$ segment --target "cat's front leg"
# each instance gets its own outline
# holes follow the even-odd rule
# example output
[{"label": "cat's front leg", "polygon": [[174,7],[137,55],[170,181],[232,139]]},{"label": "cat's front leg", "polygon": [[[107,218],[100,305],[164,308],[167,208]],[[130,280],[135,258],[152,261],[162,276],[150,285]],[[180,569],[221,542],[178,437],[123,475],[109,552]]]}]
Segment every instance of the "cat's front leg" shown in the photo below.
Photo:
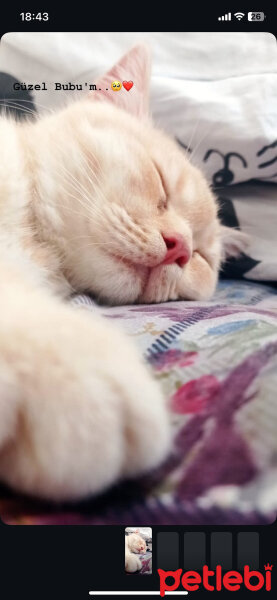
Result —
[{"label": "cat's front leg", "polygon": [[139,475],[158,465],[166,457],[170,443],[168,413],[160,389],[147,370],[129,339],[114,327],[111,322],[68,306],[42,293],[18,288],[9,294],[7,306],[2,296],[0,323],[0,480],[22,492],[53,500],[73,500],[99,493],[120,480]]},{"label": "cat's front leg", "polygon": [[142,568],[142,564],[140,559],[137,555],[130,552],[126,554],[125,555],[125,568],[126,572],[132,573],[136,572]]},{"label": "cat's front leg", "polygon": [[190,260],[182,269],[177,264],[161,265],[154,268],[151,273],[146,286],[139,300],[141,303],[165,302],[169,300],[206,300],[211,297],[215,289],[217,281],[217,268],[202,254],[195,250]]},{"label": "cat's front leg", "polygon": [[179,299],[196,300],[206,300],[210,299],[214,292],[217,284],[221,261],[229,257],[237,257],[246,249],[250,242],[249,237],[241,231],[226,227],[220,225],[219,234],[214,237],[213,241],[202,242],[193,253],[191,259],[183,269],[182,274],[176,285],[176,291]]},{"label": "cat's front leg", "polygon": [[189,263],[183,268],[182,273],[176,284],[176,292],[178,299],[191,300],[208,300],[213,294],[215,290],[218,278],[218,266],[213,264],[213,261],[209,260],[205,255],[197,251],[194,251]]}]

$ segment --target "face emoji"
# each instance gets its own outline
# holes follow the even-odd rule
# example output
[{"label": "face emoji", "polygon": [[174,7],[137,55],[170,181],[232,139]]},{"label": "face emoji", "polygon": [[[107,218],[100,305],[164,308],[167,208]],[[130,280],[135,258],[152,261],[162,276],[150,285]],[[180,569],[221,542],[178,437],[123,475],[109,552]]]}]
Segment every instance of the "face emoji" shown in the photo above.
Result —
[{"label": "face emoji", "polygon": [[111,88],[113,91],[117,91],[121,90],[122,86],[122,83],[118,81],[115,81],[111,83]]}]

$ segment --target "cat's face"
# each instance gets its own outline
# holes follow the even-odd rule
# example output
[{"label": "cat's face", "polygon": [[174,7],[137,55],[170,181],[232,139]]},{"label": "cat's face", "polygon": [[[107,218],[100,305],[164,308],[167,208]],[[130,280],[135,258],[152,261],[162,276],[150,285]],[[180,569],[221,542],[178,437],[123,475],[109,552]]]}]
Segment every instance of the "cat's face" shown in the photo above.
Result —
[{"label": "cat's face", "polygon": [[[74,180],[80,182],[79,191],[74,189],[74,195],[79,194],[79,207],[81,214],[88,207],[88,219],[78,226],[75,216],[72,223],[80,238],[76,240],[70,264],[74,267],[74,256],[76,256],[75,284],[97,294],[106,300],[118,303],[141,301],[163,301],[179,298],[178,282],[190,262],[194,252],[198,251],[214,264],[213,268],[217,271],[220,253],[219,228],[215,201],[203,176],[190,163],[184,154],[173,141],[150,125],[137,122],[134,118],[105,103],[90,103],[81,110],[92,120],[91,142],[86,144],[82,168],[87,172],[87,178],[74,166]],[[161,267],[161,263],[170,261],[169,248],[180,245],[170,263]],[[165,276],[172,281],[170,287],[165,280]],[[93,128],[95,122],[99,125],[98,129]],[[162,275],[157,277],[159,269]],[[150,285],[151,278],[154,284]]]},{"label": "cat's face", "polygon": [[128,541],[130,550],[135,553],[145,553],[146,551],[146,544],[144,540],[139,534],[134,533],[130,535]]},{"label": "cat's face", "polygon": [[[144,113],[147,90],[145,57],[143,49],[134,49],[100,81],[102,89],[107,88],[109,80],[133,78],[138,87],[137,96],[122,90],[117,94],[110,92],[109,102],[94,101],[98,96],[77,103],[60,116],[61,131],[71,130],[73,137],[69,139],[72,158],[66,177],[63,168],[60,169],[60,185],[64,199],[62,211],[65,225],[63,233],[66,275],[76,289],[88,291],[111,303],[158,302],[170,299],[208,297],[212,295],[216,284],[221,254],[221,236],[215,200],[203,175],[191,163],[176,143],[154,127]],[[199,290],[193,289],[194,276],[201,267]]]}]

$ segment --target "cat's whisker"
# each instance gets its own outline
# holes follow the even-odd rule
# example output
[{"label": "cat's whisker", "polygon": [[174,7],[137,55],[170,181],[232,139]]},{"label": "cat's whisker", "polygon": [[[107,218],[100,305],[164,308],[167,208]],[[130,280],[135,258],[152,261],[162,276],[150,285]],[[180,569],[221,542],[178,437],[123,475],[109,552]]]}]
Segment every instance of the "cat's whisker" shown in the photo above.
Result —
[{"label": "cat's whisker", "polygon": [[89,181],[94,188],[95,189],[97,189],[97,192],[101,197],[104,202],[106,202],[106,199],[102,191],[101,187],[101,183],[99,179],[97,177],[96,173],[93,172],[91,168],[91,173],[93,173],[93,176],[96,181],[96,182],[92,180],[88,173],[86,175]]},{"label": "cat's whisker", "polygon": [[[61,204],[61,202],[57,199],[55,199],[55,203],[61,208],[63,208],[67,211],[77,215],[80,216],[80,215],[87,218],[90,212],[92,216],[95,216],[96,212],[94,209],[93,205],[91,204],[91,200],[86,199],[85,198],[86,202],[82,202],[80,196],[84,199],[83,194],[78,188],[77,190],[78,196],[76,196],[68,191],[69,190],[65,188],[64,195],[66,197],[71,197],[79,203],[84,209],[85,207],[85,212],[81,212],[73,209],[72,208],[71,206],[65,204]],[[73,189],[77,189],[74,186]]]},{"label": "cat's whisker", "polygon": [[[86,177],[88,177],[88,170],[96,180],[96,181],[100,186],[101,182],[98,178],[97,174],[92,168],[89,162],[86,158],[84,154],[82,154],[81,157],[82,162],[83,172]],[[97,156],[90,149],[90,154],[95,162],[97,166],[97,168],[103,175],[103,171],[101,165]]]},{"label": "cat's whisker", "polygon": [[190,138],[189,139],[188,145],[187,148],[187,155],[191,156],[190,157],[191,159],[193,152],[192,150],[191,152],[191,147],[196,135],[196,133],[198,129],[201,119],[201,117],[199,117],[198,121],[197,121],[195,126],[193,130]]},{"label": "cat's whisker", "polygon": [[[84,173],[94,188],[98,183],[98,187],[97,188],[101,195],[103,200],[106,202],[106,199],[102,191],[101,186],[101,181],[99,180],[97,175],[95,171],[93,171],[87,160],[84,165]],[[95,180],[96,180],[96,184],[95,183],[88,174],[88,170],[92,175]],[[99,162],[97,158],[97,162],[100,167]],[[85,160],[83,155],[83,162]],[[95,161],[96,158],[97,157],[93,157]]]},{"label": "cat's whisker", "polygon": [[[79,194],[81,191],[83,199],[86,199],[88,203],[88,208],[91,208],[92,204],[92,199],[87,196],[87,192],[86,188],[82,185],[80,181],[75,178],[72,173],[70,173],[63,165],[62,168],[66,174],[70,177],[72,186]],[[94,190],[95,188],[95,183],[94,185]]]},{"label": "cat's whisker", "polygon": [[[87,213],[91,214],[93,216],[97,215],[102,217],[102,213],[97,212],[96,208],[93,204],[91,199],[86,195],[86,191],[84,187],[80,183],[65,167],[61,166],[61,169],[65,172],[67,177],[66,182],[70,184],[73,189],[77,192],[78,196],[71,194],[65,188],[65,196],[70,196],[76,200],[85,208]],[[81,201],[80,195],[83,199]]]},{"label": "cat's whisker", "polygon": [[[85,247],[94,246],[112,246],[114,245],[113,242],[93,242],[85,245],[87,246]],[[86,238],[90,238],[91,240],[91,236],[75,236],[77,237],[69,238],[68,237],[68,241],[72,241],[78,239]]]},{"label": "cat's whisker", "polygon": [[[32,106],[39,107],[40,107],[48,111],[49,113],[54,114],[56,111],[57,110],[41,103],[37,102],[37,100],[33,101],[32,100],[28,100],[24,98],[25,99],[20,99],[20,104],[21,102],[23,103],[32,104]],[[10,101],[15,101],[14,98],[11,98],[5,97],[5,100]],[[36,114],[39,116],[37,112]],[[26,108],[28,108],[27,106]]]},{"label": "cat's whisker", "polygon": [[22,104],[13,99],[9,100],[10,99],[5,98],[4,101],[0,99],[0,106],[7,107],[7,108],[12,107],[18,107],[23,110],[30,112],[33,114],[34,112],[34,110],[29,107],[22,106]]},{"label": "cat's whisker", "polygon": [[[101,206],[101,210],[95,205],[95,201],[99,195],[102,199],[102,204],[104,201],[104,207],[106,207],[107,202],[105,198],[101,189],[100,184],[97,186],[95,182],[91,178],[88,174],[88,169],[97,181],[97,175],[91,168],[88,162],[87,163],[82,155],[83,166],[82,164],[82,170],[84,175],[90,182],[93,188],[96,193],[96,197],[93,198],[94,202],[92,202],[92,198],[87,197],[87,191],[84,185],[78,180],[74,176],[70,171],[68,171],[64,165],[58,165],[67,177],[66,181],[70,183],[70,184],[76,192],[82,196],[82,202],[79,197],[75,197],[82,205],[82,206],[88,210],[90,214],[94,217],[95,215],[103,219],[103,203]],[[85,206],[85,201],[87,202],[87,206]]]},{"label": "cat's whisker", "polygon": [[79,216],[87,217],[87,211],[86,213],[82,213],[79,211],[73,209],[69,206],[67,205],[63,205],[57,202],[57,206],[58,204],[59,208],[62,208],[66,210],[66,211],[76,215]]},{"label": "cat's whisker", "polygon": [[[88,161],[86,161],[86,164],[88,169],[99,184],[101,183],[100,179],[99,179],[96,171],[94,171]],[[103,176],[103,170],[98,158],[97,157],[93,152],[92,157],[93,155],[93,160],[96,162],[97,166],[97,168]]]},{"label": "cat's whisker", "polygon": [[68,192],[67,191],[67,196],[68,196],[78,201],[81,205],[86,211],[86,216],[90,216],[93,217],[97,216],[102,218],[103,220],[103,214],[99,211],[97,211],[97,208],[91,203],[86,202],[88,203],[82,201],[82,199],[86,200],[86,198],[85,198],[80,194],[77,196]]},{"label": "cat's whisker", "polygon": [[[14,104],[8,103],[10,104],[2,103],[0,100],[0,109],[1,107],[5,108],[5,114],[8,118],[8,116],[12,117],[14,116],[14,114],[10,112],[9,113],[7,109],[12,109],[19,110],[20,108],[20,112],[24,113],[28,115],[35,116],[33,115],[37,116],[37,114],[29,109],[23,107],[19,104],[13,103]],[[19,116],[17,115],[15,115],[15,116]]]},{"label": "cat's whisker", "polygon": [[195,155],[197,151],[201,147],[202,143],[206,140],[209,135],[214,128],[215,124],[213,123],[212,125],[200,139],[193,150],[189,157],[191,162]]}]

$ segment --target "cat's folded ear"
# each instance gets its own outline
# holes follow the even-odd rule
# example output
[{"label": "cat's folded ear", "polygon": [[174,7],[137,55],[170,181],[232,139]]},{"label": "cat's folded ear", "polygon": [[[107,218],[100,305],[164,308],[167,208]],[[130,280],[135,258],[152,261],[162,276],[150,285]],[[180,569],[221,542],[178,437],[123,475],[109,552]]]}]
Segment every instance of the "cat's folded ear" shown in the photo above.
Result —
[{"label": "cat's folded ear", "polygon": [[241,231],[232,227],[228,227],[221,225],[220,230],[222,245],[222,255],[221,257],[223,261],[229,257],[239,257],[239,255],[245,252],[250,244],[250,238],[248,235]]},{"label": "cat's folded ear", "polygon": [[[93,100],[102,100],[111,102],[114,104],[139,118],[147,118],[149,113],[149,89],[151,66],[151,55],[150,50],[147,45],[139,44],[134,47],[126,54],[105,74],[96,81],[97,90],[91,92],[89,97]],[[125,88],[123,84],[121,88],[114,92],[111,85],[115,81],[126,84]]]}]

